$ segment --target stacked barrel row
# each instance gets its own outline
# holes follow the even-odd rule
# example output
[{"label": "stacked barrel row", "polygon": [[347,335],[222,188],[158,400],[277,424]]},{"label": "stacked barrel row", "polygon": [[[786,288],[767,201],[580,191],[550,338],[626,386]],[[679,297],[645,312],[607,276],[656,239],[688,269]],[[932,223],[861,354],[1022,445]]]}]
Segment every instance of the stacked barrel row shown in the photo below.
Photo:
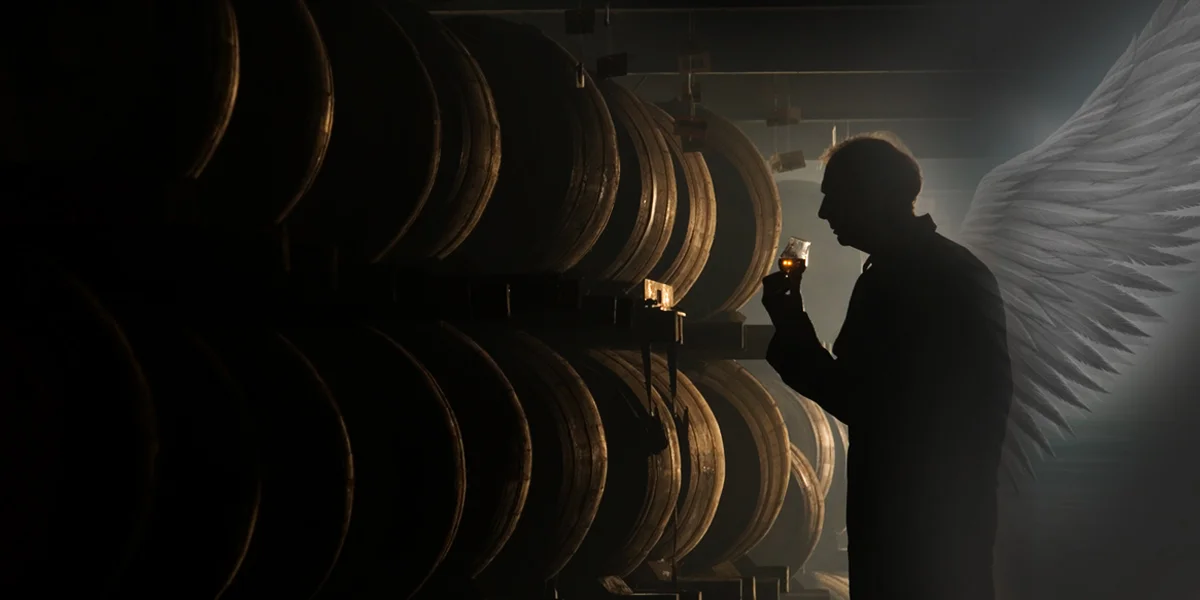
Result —
[{"label": "stacked barrel row", "polygon": [[672,395],[665,358],[654,356],[648,395],[639,353],[580,347],[500,326],[378,322],[375,326],[285,326],[278,328],[176,321],[150,307],[110,301],[52,263],[15,251],[6,252],[4,270],[24,293],[3,297],[7,319],[3,330],[5,482],[4,588],[58,591],[89,597],[146,598],[407,598],[423,586],[434,595],[470,590],[530,593],[555,577],[563,589],[677,563],[694,572],[762,551],[801,566],[820,537],[825,492],[832,470],[830,423],[809,402],[792,403],[788,420],[760,381],[732,361],[687,364]]},{"label": "stacked barrel row", "polygon": [[708,123],[708,148],[686,153],[674,131],[673,114],[689,114],[688,106],[649,106],[617,82],[593,80],[566,50],[534,29],[498,19],[465,16],[443,22],[404,2],[377,3],[373,0],[129,0],[101,5],[77,0],[54,0],[11,25],[15,60],[4,70],[0,104],[11,118],[0,122],[1,162],[12,166],[3,209],[5,218],[55,222],[194,223],[221,229],[285,233],[290,243],[335,246],[341,259],[490,273],[563,273],[590,281],[599,289],[630,289],[647,277],[670,284],[691,319],[734,312],[748,301],[771,262],[780,232],[780,201],[773,180],[755,146],[727,120],[698,108]]},{"label": "stacked barrel row", "polygon": [[743,361],[739,364],[759,381],[779,406],[794,445],[803,451],[817,471],[818,488],[824,501],[821,533],[814,548],[801,547],[793,537],[785,533],[799,519],[805,518],[805,511],[792,501],[799,495],[790,496],[776,522],[775,529],[746,556],[757,566],[787,566],[801,585],[817,585],[810,578],[801,577],[801,573],[844,570],[847,566],[844,551],[846,520],[846,469],[848,438],[846,427],[814,403],[788,387],[765,361]]},{"label": "stacked barrel row", "polygon": [[[379,323],[373,328],[180,327],[94,292],[64,271],[12,254],[13,290],[4,333],[11,416],[4,419],[14,511],[5,511],[7,585],[126,598],[299,597],[392,597],[474,583],[489,589],[531,589],[551,577],[574,582],[679,564],[696,571],[757,552],[757,562],[803,564],[817,540],[835,455],[824,416],[793,427],[761,383],[732,361],[688,364],[672,399],[665,361],[655,357],[652,393],[640,386],[640,356],[543,340],[514,331]],[[3,142],[6,220],[145,225],[172,223],[281,235],[291,243],[334,246],[346,260],[484,273],[553,272],[582,278],[604,289],[629,289],[648,277],[671,284],[690,318],[727,315],[747,302],[778,247],[780,209],[777,191],[757,150],[731,123],[698,108],[709,125],[705,152],[684,152],[672,119],[689,107],[647,105],[623,87],[578,71],[575,59],[539,32],[500,20],[472,17],[440,22],[407,4],[341,0],[73,2],[45,2],[5,39],[25,57],[5,67]]]}]

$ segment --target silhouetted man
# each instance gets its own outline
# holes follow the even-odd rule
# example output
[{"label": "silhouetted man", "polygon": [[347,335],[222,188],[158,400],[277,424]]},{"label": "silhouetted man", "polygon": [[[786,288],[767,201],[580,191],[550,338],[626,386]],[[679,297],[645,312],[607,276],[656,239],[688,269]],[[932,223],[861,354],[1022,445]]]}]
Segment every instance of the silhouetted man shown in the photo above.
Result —
[{"label": "silhouetted man", "polygon": [[997,512],[996,499],[997,476],[1012,391],[1012,378],[1006,341],[1004,309],[993,274],[966,249],[939,235],[930,216],[914,216],[914,203],[923,183],[920,169],[911,154],[879,137],[856,137],[827,152],[819,217],[828,222],[840,242],[871,255],[854,289],[845,320],[830,355],[821,344],[805,311],[799,290],[800,274],[775,273],[764,279],[763,303],[777,328],[766,358],[786,383],[850,427],[847,513],[851,583],[854,600],[987,600],[994,599],[992,569]]}]

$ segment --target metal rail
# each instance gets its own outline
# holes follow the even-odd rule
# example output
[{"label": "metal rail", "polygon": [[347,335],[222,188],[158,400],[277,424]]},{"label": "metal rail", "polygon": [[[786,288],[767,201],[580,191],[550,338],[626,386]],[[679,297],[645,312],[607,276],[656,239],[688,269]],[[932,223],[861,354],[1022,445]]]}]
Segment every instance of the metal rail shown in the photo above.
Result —
[{"label": "metal rail", "polygon": [[[746,13],[823,12],[906,11],[953,10],[962,8],[951,4],[922,4],[920,5],[851,5],[829,6],[740,6],[684,8],[624,8],[614,7],[606,9],[613,14],[681,14],[704,13]],[[560,14],[580,7],[576,6],[553,9],[539,8],[517,9],[449,9],[428,11],[434,15],[492,15],[496,16],[511,15]],[[604,7],[588,6],[600,12],[605,11]]]},{"label": "metal rail", "polygon": [[[1016,70],[984,70],[962,69],[917,69],[913,70],[797,70],[753,71],[702,71],[693,73],[695,77],[718,76],[745,76],[749,75],[776,76],[824,76],[847,75],[926,75],[930,74],[945,75],[961,75],[985,73],[992,73],[1021,72]],[[655,72],[630,72],[627,76],[678,76],[683,74],[677,71],[659,71]]]},{"label": "metal rail", "polygon": [[[902,117],[890,118],[886,117],[870,118],[829,119],[825,118],[811,119],[801,118],[799,125],[816,123],[838,125],[846,124],[879,123],[977,123],[981,119],[965,117]],[[734,124],[762,123],[765,119],[733,119]]]}]

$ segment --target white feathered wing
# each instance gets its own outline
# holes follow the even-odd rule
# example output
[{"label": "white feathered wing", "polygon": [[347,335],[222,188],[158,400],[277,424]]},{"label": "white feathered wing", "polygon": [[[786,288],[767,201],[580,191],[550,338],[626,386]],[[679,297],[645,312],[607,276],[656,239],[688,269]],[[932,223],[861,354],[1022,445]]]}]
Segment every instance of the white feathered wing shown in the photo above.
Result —
[{"label": "white feathered wing", "polygon": [[1166,0],[1078,112],[1042,144],[996,168],[981,180],[958,238],[995,272],[1005,304],[1015,390],[1004,464],[1010,476],[1022,470],[1032,475],[1031,451],[1051,453],[1046,424],[1069,433],[1064,407],[1087,408],[1087,400],[1105,391],[1098,380],[1131,354],[1130,344],[1148,336],[1137,323],[1158,320],[1160,315],[1142,299],[1174,292],[1151,271],[1194,269],[1193,262],[1173,252],[1198,242],[1189,232],[1200,225],[1200,217],[1181,213],[1200,204],[1200,0],[1185,2]]}]

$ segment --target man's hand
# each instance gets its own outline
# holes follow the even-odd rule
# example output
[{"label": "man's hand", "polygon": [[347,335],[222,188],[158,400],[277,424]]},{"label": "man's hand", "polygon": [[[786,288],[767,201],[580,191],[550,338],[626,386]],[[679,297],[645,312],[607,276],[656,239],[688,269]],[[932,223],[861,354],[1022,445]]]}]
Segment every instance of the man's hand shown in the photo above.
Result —
[{"label": "man's hand", "polygon": [[791,276],[781,271],[770,274],[763,279],[762,303],[773,323],[776,327],[797,321],[803,318],[804,305],[800,289],[801,278],[799,272]]}]

